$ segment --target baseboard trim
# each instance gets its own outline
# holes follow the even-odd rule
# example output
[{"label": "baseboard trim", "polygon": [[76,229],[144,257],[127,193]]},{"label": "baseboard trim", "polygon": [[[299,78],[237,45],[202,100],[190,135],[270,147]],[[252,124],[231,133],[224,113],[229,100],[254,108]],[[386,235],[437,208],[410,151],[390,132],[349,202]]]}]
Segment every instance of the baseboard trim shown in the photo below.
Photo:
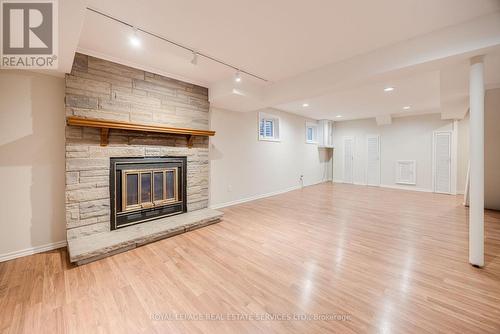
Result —
[{"label": "baseboard trim", "polygon": [[420,192],[426,192],[431,193],[434,192],[430,189],[414,187],[410,187],[397,185],[391,185],[381,184],[380,187],[385,188],[401,190],[415,191]]},{"label": "baseboard trim", "polygon": [[[274,196],[296,190],[301,188],[301,185],[295,186],[280,190],[263,194],[261,194],[241,199],[223,203],[208,206],[212,209],[218,209],[248,202],[269,197]],[[315,185],[328,182],[331,182],[331,180],[322,180],[320,181],[309,184],[303,186],[305,187],[313,186]]]},{"label": "baseboard trim", "polygon": [[[407,186],[397,185],[380,184],[379,187],[384,188],[413,191],[422,192],[427,192],[431,193],[434,192],[430,189]],[[348,183],[351,184],[361,186],[371,186],[364,183],[355,182],[353,183]],[[337,183],[345,183],[341,180],[335,180],[332,182]]]},{"label": "baseboard trim", "polygon": [[52,250],[64,247],[68,244],[65,239],[64,241],[61,241],[40,246],[38,246],[8,253],[0,254],[0,262],[3,262],[18,258],[35,254]]}]

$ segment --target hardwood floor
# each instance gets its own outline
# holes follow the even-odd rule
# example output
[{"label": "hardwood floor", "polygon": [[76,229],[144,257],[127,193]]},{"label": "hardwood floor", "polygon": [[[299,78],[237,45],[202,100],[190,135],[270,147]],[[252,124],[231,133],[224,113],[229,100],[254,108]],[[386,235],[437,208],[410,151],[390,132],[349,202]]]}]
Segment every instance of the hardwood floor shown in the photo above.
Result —
[{"label": "hardwood floor", "polygon": [[[323,332],[356,333],[500,333],[500,212],[487,211],[485,216],[486,264],[482,270],[468,265],[468,247],[467,211],[461,204],[461,197],[339,184],[322,184],[277,196],[227,208],[223,222],[164,240],[80,267],[69,266],[65,249],[0,263],[0,333],[142,333],[318,333]],[[296,315],[319,315],[323,320],[259,321],[234,320],[237,314],[256,317],[268,314],[285,317]],[[223,321],[191,320],[164,320],[170,315],[200,317],[208,315],[233,319]],[[327,319],[332,313],[345,319]]]}]

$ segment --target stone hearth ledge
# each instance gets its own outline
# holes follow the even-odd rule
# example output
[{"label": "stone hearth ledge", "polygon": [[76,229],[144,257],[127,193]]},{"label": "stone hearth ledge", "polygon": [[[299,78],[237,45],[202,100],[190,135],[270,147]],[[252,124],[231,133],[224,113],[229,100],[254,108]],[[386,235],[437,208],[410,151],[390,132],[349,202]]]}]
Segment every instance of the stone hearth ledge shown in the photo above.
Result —
[{"label": "stone hearth ledge", "polygon": [[79,265],[85,264],[94,261],[149,243],[215,223],[219,221],[224,214],[220,211],[209,209],[203,209],[163,218],[127,227],[112,231],[94,234],[86,237],[68,240],[68,246],[70,261]]}]

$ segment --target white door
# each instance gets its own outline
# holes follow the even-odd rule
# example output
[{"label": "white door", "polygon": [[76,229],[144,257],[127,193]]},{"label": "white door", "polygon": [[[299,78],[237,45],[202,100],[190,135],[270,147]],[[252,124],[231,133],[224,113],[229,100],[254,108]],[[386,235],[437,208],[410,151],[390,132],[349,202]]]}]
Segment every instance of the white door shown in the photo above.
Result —
[{"label": "white door", "polygon": [[344,157],[343,180],[344,183],[353,183],[353,169],[354,165],[353,158],[353,141],[354,141],[352,137],[344,137],[343,145]]},{"label": "white door", "polygon": [[434,191],[438,193],[444,193],[448,194],[451,193],[451,140],[452,136],[451,132],[435,132],[434,135]]},{"label": "white door", "polygon": [[367,160],[366,181],[367,185],[374,186],[380,186],[380,176],[381,172],[380,168],[380,137],[377,135],[371,135],[367,137],[367,155],[366,162]]}]

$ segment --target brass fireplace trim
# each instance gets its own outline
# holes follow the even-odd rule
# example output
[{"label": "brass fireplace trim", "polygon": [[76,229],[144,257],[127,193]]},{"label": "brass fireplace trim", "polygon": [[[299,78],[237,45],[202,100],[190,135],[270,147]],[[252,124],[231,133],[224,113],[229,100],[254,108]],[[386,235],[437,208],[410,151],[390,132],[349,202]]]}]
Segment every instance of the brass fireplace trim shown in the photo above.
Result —
[{"label": "brass fireplace trim", "polygon": [[[122,212],[128,212],[137,211],[145,208],[149,208],[171,204],[180,202],[179,198],[178,183],[178,170],[177,166],[172,168],[150,169],[143,169],[127,170],[122,173]],[[138,204],[128,205],[127,202],[127,175],[131,175],[135,174],[138,175],[137,194],[137,200]],[[141,178],[142,174],[151,174],[150,183],[151,194],[150,196],[151,202],[142,202],[141,193],[142,195],[142,182]],[[162,200],[154,201],[154,173],[159,173],[163,173],[163,193]],[[174,197],[170,198],[167,198],[167,172],[174,172]]]},{"label": "brass fireplace trim", "polygon": [[[116,230],[128,226],[173,215],[187,212],[187,156],[154,156],[152,157],[122,157],[110,158],[110,190],[111,230]],[[143,208],[132,211],[125,211],[122,205],[123,202],[122,189],[125,185],[122,182],[123,173],[127,171],[147,171],[166,170],[177,169],[174,180],[175,184],[174,191],[176,201],[168,202],[162,202],[149,208]]]}]

